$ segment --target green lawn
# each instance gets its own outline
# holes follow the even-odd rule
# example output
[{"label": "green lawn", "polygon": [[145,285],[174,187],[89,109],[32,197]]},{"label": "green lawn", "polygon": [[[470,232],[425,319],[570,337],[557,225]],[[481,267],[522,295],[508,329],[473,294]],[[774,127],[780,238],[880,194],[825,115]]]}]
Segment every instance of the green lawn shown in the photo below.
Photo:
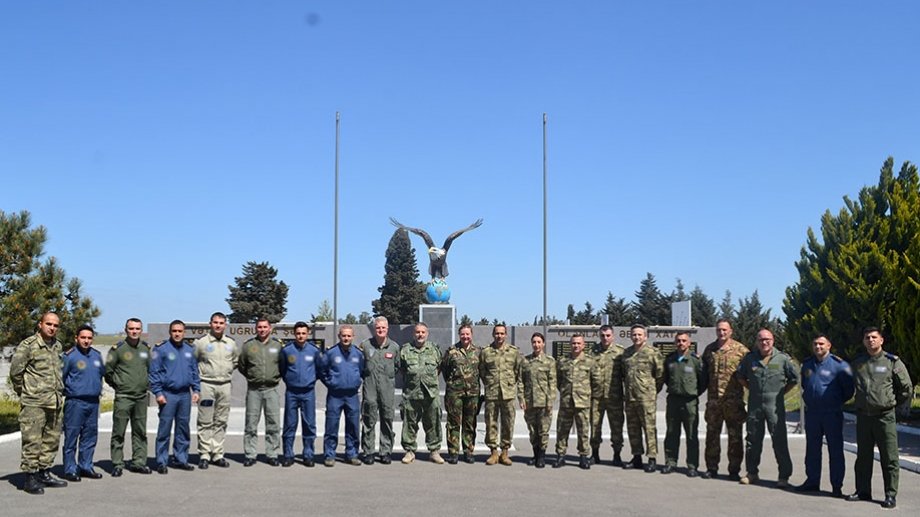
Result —
[{"label": "green lawn", "polygon": [[[8,397],[9,396],[0,397],[0,434],[5,434],[19,431],[18,417],[20,408],[19,402]],[[106,412],[111,411],[113,406],[113,401],[110,399],[102,399],[100,406],[100,412]]]}]

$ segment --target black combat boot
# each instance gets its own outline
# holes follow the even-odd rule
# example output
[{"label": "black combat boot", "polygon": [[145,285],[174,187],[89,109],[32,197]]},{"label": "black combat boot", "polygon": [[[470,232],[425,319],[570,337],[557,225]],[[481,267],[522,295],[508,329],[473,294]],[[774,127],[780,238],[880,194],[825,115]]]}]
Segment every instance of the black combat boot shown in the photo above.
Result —
[{"label": "black combat boot", "polygon": [[623,463],[621,457],[620,450],[615,450],[612,465],[618,467],[622,467]]},{"label": "black combat boot", "polygon": [[535,452],[534,466],[541,469],[545,467],[545,449],[536,449]]},{"label": "black combat boot", "polygon": [[66,487],[68,484],[66,481],[57,479],[51,477],[49,469],[41,469],[38,474],[38,479],[45,487],[52,488]]},{"label": "black combat boot", "polygon": [[657,468],[656,459],[654,458],[649,458],[649,460],[647,464],[643,470],[647,473],[653,473],[655,472]]},{"label": "black combat boot", "polygon": [[623,469],[643,469],[643,464],[642,459],[640,455],[635,455],[630,462],[623,464]]},{"label": "black combat boot", "polygon": [[591,463],[590,459],[586,456],[581,456],[580,458],[579,467],[584,470],[586,470],[590,469]]},{"label": "black combat boot", "polygon": [[565,465],[566,462],[564,454],[557,454],[557,456],[556,460],[552,466],[554,468],[559,468]]},{"label": "black combat boot", "polygon": [[599,451],[599,447],[594,447],[592,450],[592,455],[591,459],[592,461],[595,465],[599,465],[601,460],[600,461]]},{"label": "black combat boot", "polygon": [[39,495],[44,494],[44,486],[40,480],[37,473],[27,473],[25,482],[23,488],[23,490],[27,493],[35,495]]}]

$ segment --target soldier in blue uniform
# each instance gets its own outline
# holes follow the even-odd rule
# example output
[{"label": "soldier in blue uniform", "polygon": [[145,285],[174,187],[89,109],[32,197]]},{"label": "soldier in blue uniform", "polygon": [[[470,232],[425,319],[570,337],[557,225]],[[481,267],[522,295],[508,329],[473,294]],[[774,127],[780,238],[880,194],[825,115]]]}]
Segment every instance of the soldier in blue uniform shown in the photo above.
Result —
[{"label": "soldier in blue uniform", "polygon": [[834,497],[842,497],[842,487],[845,470],[842,428],[843,428],[843,416],[842,405],[854,395],[854,384],[852,370],[847,362],[830,352],[832,345],[827,336],[820,334],[812,341],[814,356],[804,362],[801,369],[801,379],[802,395],[805,406],[805,417],[806,449],[805,459],[806,481],[795,489],[799,492],[819,491],[822,468],[822,453],[823,439],[827,441],[831,487]]},{"label": "soldier in blue uniform", "polygon": [[[65,401],[64,408],[64,441],[63,450],[64,478],[70,481],[79,482],[83,478],[100,479],[102,475],[93,469],[93,457],[97,441],[98,430],[99,400],[102,390],[102,381],[105,370],[101,353],[92,347],[94,331],[90,325],[82,325],[77,331],[76,346],[68,350],[63,356],[63,380]],[[77,460],[77,450],[79,446],[79,464]]]},{"label": "soldier in blue uniform", "polygon": [[353,345],[354,331],[350,325],[342,325],[338,331],[339,342],[321,356],[320,378],[328,389],[326,407],[324,446],[324,466],[334,467],[340,416],[344,410],[345,416],[345,450],[346,462],[354,466],[362,465],[358,455],[360,406],[358,394],[362,381],[362,374],[365,364],[363,352]]},{"label": "soldier in blue uniform", "polygon": [[284,347],[279,355],[279,365],[281,376],[286,388],[284,403],[283,450],[282,467],[290,467],[294,462],[294,441],[297,429],[299,415],[302,431],[304,465],[310,467],[314,466],[314,444],[316,436],[315,411],[315,392],[314,388],[317,377],[316,372],[321,351],[312,343],[308,341],[309,327],[306,322],[298,321],[294,326],[295,339]]},{"label": "soldier in blue uniform", "polygon": [[[179,320],[173,320],[169,327],[170,338],[156,346],[151,353],[149,376],[150,390],[154,395],[159,406],[159,421],[156,439],[156,453],[157,473],[168,474],[168,465],[183,470],[195,470],[188,462],[188,454],[190,439],[189,427],[191,404],[198,402],[200,394],[200,377],[194,347],[184,341],[185,324]],[[175,422],[175,431],[172,462],[169,455],[170,436]]]}]

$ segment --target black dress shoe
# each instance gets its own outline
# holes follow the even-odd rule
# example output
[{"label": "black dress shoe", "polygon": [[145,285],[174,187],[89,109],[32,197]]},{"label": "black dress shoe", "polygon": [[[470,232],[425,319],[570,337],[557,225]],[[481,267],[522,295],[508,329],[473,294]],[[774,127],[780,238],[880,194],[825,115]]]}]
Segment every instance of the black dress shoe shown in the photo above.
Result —
[{"label": "black dress shoe", "polygon": [[277,458],[273,457],[267,459],[267,464],[274,467],[279,465],[279,462]]},{"label": "black dress shoe", "polygon": [[656,461],[654,458],[650,458],[647,464],[645,465],[644,470],[647,473],[653,473],[657,470],[657,466]]},{"label": "black dress shoe", "polygon": [[315,462],[312,456],[304,459],[303,462],[306,467],[314,467],[315,463]]},{"label": "black dress shoe", "polygon": [[35,495],[40,495],[44,494],[44,486],[39,479],[37,473],[28,473],[26,479],[25,483],[22,489],[27,493]]},{"label": "black dress shoe", "polygon": [[294,462],[294,458],[284,457],[281,461],[281,466],[284,467],[291,467]]},{"label": "black dress shoe", "polygon": [[373,454],[367,454],[369,455],[365,455],[362,459],[362,462],[366,465],[372,465],[375,463],[375,459]]},{"label": "black dress shoe", "polygon": [[612,465],[616,467],[623,467],[623,464],[619,450],[614,452],[614,457],[612,461]]},{"label": "black dress shoe", "polygon": [[728,478],[729,481],[734,481],[738,482],[741,478],[739,473],[735,472],[736,473],[729,473]]},{"label": "black dress shoe", "polygon": [[112,478],[113,477],[121,477],[123,474],[123,469],[120,467],[114,467],[111,473]]},{"label": "black dress shoe", "polygon": [[661,470],[660,472],[663,474],[669,474],[673,471],[673,467],[671,465],[667,465],[667,463]]},{"label": "black dress shoe", "polygon": [[59,488],[66,487],[68,483],[62,480],[53,478],[51,477],[49,469],[44,469],[39,471],[38,475],[38,479],[45,487],[50,488]]},{"label": "black dress shoe", "polygon": [[861,501],[871,501],[871,495],[867,494],[862,494],[857,492],[849,495],[845,497],[845,500],[850,502]]},{"label": "black dress shoe", "polygon": [[694,478],[695,478],[701,475],[700,474],[698,470],[693,468],[689,468],[687,472],[687,477]]},{"label": "black dress shoe", "polygon": [[93,470],[81,470],[80,473],[81,476],[86,478],[93,479],[101,479],[103,476],[99,473]]},{"label": "black dress shoe", "polygon": [[75,473],[65,473],[63,477],[65,479],[68,481],[75,482],[81,482],[81,476]]},{"label": "black dress shoe", "polygon": [[219,458],[221,459],[211,461],[211,464],[221,468],[229,468],[230,466],[229,461],[228,463],[226,459],[223,458]]},{"label": "black dress shoe", "polygon": [[209,461],[206,459],[201,459],[199,462],[198,467],[199,469],[204,470],[208,469],[209,465]]},{"label": "black dress shoe", "polygon": [[256,464],[256,459],[254,458],[246,458],[243,463],[244,468],[245,467],[250,467]]},{"label": "black dress shoe", "polygon": [[644,467],[642,461],[641,456],[634,456],[632,460],[628,462],[623,465],[623,469],[640,469]]},{"label": "black dress shoe", "polygon": [[717,471],[715,470],[706,470],[700,473],[700,477],[703,479],[716,479],[717,477]]},{"label": "black dress shoe", "polygon": [[798,493],[807,492],[814,492],[819,490],[819,486],[812,484],[804,483],[795,488],[795,492],[800,492]]},{"label": "black dress shoe", "polygon": [[893,496],[887,496],[883,502],[881,503],[881,507],[884,508],[888,509],[892,509],[896,507],[896,498]]},{"label": "black dress shoe", "polygon": [[172,463],[170,466],[177,469],[185,471],[192,471],[196,468],[194,466],[188,463],[181,463],[175,462],[177,463]]},{"label": "black dress shoe", "polygon": [[379,459],[379,463],[386,465],[390,465],[392,461],[390,455],[381,455]]},{"label": "black dress shoe", "polygon": [[138,466],[130,465],[126,468],[133,473],[142,474],[151,474],[151,469],[145,465]]},{"label": "black dress shoe", "polygon": [[842,489],[840,488],[833,488],[832,492],[832,496],[836,498],[842,498],[843,496]]},{"label": "black dress shoe", "polygon": [[165,465],[161,465],[156,468],[157,473],[163,475],[169,474],[168,473],[168,467]]}]

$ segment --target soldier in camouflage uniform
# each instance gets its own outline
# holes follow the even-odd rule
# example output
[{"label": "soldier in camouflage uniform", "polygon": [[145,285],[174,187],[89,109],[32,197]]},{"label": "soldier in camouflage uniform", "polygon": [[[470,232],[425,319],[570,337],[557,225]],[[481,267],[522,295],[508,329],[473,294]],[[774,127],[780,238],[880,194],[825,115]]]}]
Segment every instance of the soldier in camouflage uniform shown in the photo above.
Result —
[{"label": "soldier in camouflage uniform", "polygon": [[[147,465],[148,442],[146,437],[148,376],[150,357],[150,348],[147,342],[140,339],[142,331],[142,321],[137,318],[129,318],[125,324],[125,339],[117,343],[109,351],[106,358],[105,380],[115,391],[112,419],[113,423],[110,446],[110,455],[113,466],[111,473],[112,477],[121,477],[125,466],[129,471],[141,474],[150,474],[151,470]],[[126,467],[123,453],[125,432],[129,422],[131,426],[132,448],[132,460]]]},{"label": "soldier in camouflage uniform", "polygon": [[446,383],[445,402],[447,415],[446,430],[448,452],[447,463],[456,465],[461,449],[465,463],[474,463],[473,455],[480,396],[479,364],[481,348],[472,343],[472,326],[463,324],[459,330],[459,341],[445,352],[441,361],[441,372]]},{"label": "soldier in camouflage uniform", "polygon": [[38,325],[38,332],[22,341],[15,350],[11,361],[9,379],[15,393],[20,399],[21,408],[19,418],[21,433],[21,470],[27,473],[23,490],[31,494],[44,494],[44,487],[67,487],[67,481],[53,479],[49,473],[60,443],[63,410],[62,345],[56,338],[61,321],[56,314],[49,312],[43,314]]},{"label": "soldier in camouflage uniform", "polygon": [[600,329],[599,334],[601,338],[600,346],[594,355],[594,365],[591,376],[592,391],[591,410],[591,442],[593,463],[600,464],[599,448],[602,441],[602,432],[604,416],[606,414],[611,432],[610,440],[614,453],[613,466],[622,466],[621,453],[623,445],[623,432],[624,420],[622,390],[622,380],[620,376],[620,363],[624,350],[614,343],[612,326],[604,325]]},{"label": "soldier in camouflage uniform", "polygon": [[664,361],[665,380],[668,390],[666,412],[665,465],[662,469],[662,474],[669,474],[677,464],[680,446],[681,428],[686,433],[688,477],[697,477],[699,464],[698,415],[698,397],[707,388],[703,375],[701,359],[690,350],[690,334],[686,332],[678,332],[675,336],[676,351],[669,355]]},{"label": "soldier in camouflage uniform", "polygon": [[735,376],[735,372],[749,349],[741,343],[732,339],[733,330],[730,321],[721,318],[716,324],[717,340],[707,346],[702,354],[704,377],[707,381],[708,394],[705,415],[707,425],[705,449],[706,470],[700,476],[705,479],[716,477],[721,454],[720,437],[724,421],[728,436],[728,466],[729,480],[740,481],[740,470],[744,452],[742,437],[742,428],[746,418],[743,396],[745,391]]},{"label": "soldier in camouflage uniform", "polygon": [[415,328],[415,340],[404,345],[400,351],[399,369],[405,374],[406,384],[403,392],[404,406],[404,418],[402,436],[402,446],[406,451],[401,463],[408,464],[414,460],[417,446],[417,433],[420,420],[426,436],[426,444],[430,453],[430,460],[437,464],[445,463],[439,452],[442,440],[440,430],[440,399],[438,378],[441,355],[437,345],[427,340],[429,327],[423,323],[416,323]]},{"label": "soldier in camouflage uniform", "polygon": [[[500,463],[509,467],[512,463],[508,455],[512,439],[515,415],[515,398],[519,399],[520,404],[523,410],[523,385],[521,376],[523,360],[518,348],[505,342],[507,330],[505,325],[496,325],[492,331],[493,343],[482,351],[480,359],[480,375],[484,386],[485,408],[486,443],[492,452],[486,462],[487,466]],[[499,422],[501,426],[501,439],[499,443]],[[501,454],[497,451],[501,448]]]},{"label": "soldier in camouflage uniform", "polygon": [[855,391],[857,456],[854,468],[856,492],[846,497],[848,501],[871,500],[871,489],[874,449],[878,448],[883,479],[885,499],[881,504],[883,508],[896,508],[896,497],[899,486],[899,462],[895,408],[900,405],[909,405],[913,394],[913,385],[906,367],[899,357],[883,350],[884,339],[878,328],[870,327],[864,330],[863,341],[866,353],[857,357],[852,363],[856,387]]},{"label": "soldier in camouflage uniform", "polygon": [[524,418],[528,428],[530,441],[534,454],[533,465],[538,468],[545,468],[545,451],[548,445],[548,439],[557,387],[555,359],[545,353],[545,339],[542,333],[537,332],[532,335],[531,342],[533,349],[533,353],[525,357],[522,370],[522,376],[524,392]]},{"label": "soldier in camouflage uniform", "polygon": [[388,321],[384,316],[374,318],[374,336],[357,345],[364,355],[365,363],[362,387],[362,403],[361,444],[364,464],[371,465],[375,462],[375,431],[378,420],[380,424],[379,459],[382,464],[390,464],[394,437],[393,423],[395,406],[395,377],[398,365],[400,347],[396,342],[388,338]]},{"label": "soldier in camouflage uniform", "polygon": [[594,360],[584,353],[584,335],[574,334],[570,340],[571,352],[569,356],[562,358],[556,363],[557,371],[557,382],[560,399],[559,411],[557,417],[557,434],[556,447],[557,459],[552,468],[558,468],[564,465],[569,435],[574,421],[578,436],[579,468],[590,469],[590,463],[588,455],[590,435],[591,381],[591,373]]},{"label": "soldier in camouflage uniform", "polygon": [[[631,339],[634,345],[623,353],[621,368],[623,383],[627,431],[633,458],[624,468],[643,468],[642,455],[644,449],[648,456],[648,464],[644,466],[644,471],[650,473],[655,472],[657,459],[657,433],[656,428],[657,394],[663,386],[664,376],[663,358],[655,347],[647,344],[647,330],[643,325],[632,325],[631,330]],[[643,449],[643,431],[645,435],[645,448]]]}]

